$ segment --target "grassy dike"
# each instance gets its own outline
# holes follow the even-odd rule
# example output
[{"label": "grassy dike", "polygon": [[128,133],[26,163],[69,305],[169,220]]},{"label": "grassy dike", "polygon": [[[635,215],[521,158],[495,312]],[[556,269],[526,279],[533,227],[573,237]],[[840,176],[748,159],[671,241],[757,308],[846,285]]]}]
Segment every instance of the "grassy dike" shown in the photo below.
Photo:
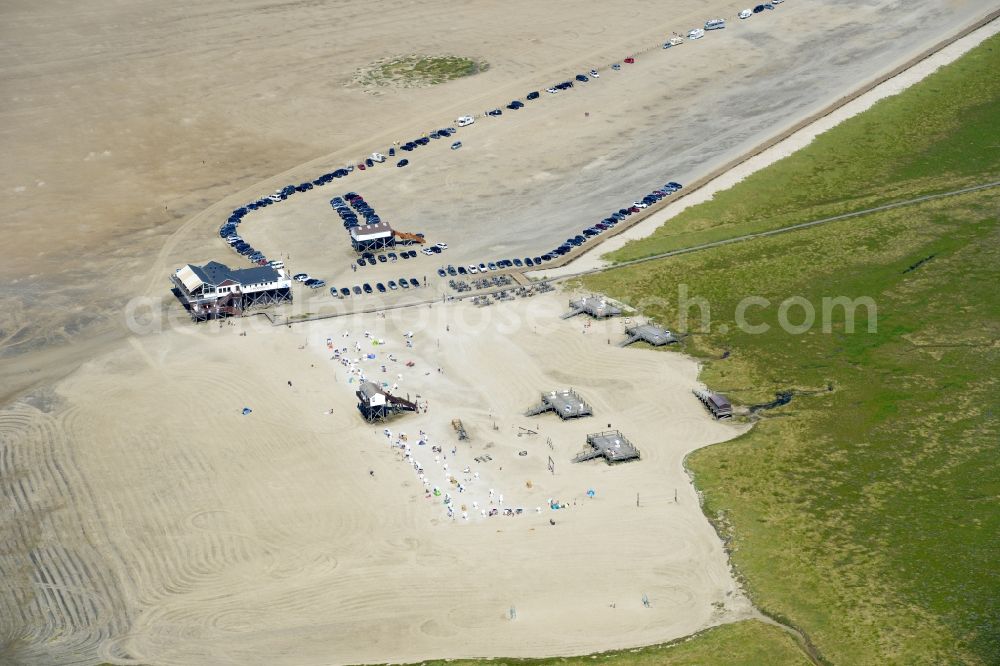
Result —
[{"label": "grassy dike", "polygon": [[[641,307],[644,313],[680,330],[686,314],[690,333],[683,350],[705,360],[702,379],[745,405],[770,400],[777,391],[797,391],[791,404],[765,413],[747,436],[693,453],[687,462],[704,497],[706,512],[730,546],[734,563],[761,609],[803,630],[827,662],[842,664],[995,663],[1000,650],[1000,532],[997,386],[1000,375],[1000,192],[989,190],[612,271],[586,278],[585,285]],[[994,38],[912,88],[822,135],[810,146],[668,222],[652,238],[631,243],[611,257],[620,261],[1000,178],[1000,38]],[[845,309],[835,307],[822,328],[824,297],[870,297],[877,305],[876,329],[869,333],[867,309],[856,309],[855,332],[847,333]],[[794,295],[815,310],[816,324],[798,335],[781,329],[779,304]],[[747,296],[765,297],[771,305],[750,307],[747,320],[771,327],[758,335],[739,329],[735,317],[737,306]],[[711,328],[702,330],[698,307],[679,310],[678,286],[710,305]],[[792,324],[802,323],[805,312],[801,303],[787,312]]]}]

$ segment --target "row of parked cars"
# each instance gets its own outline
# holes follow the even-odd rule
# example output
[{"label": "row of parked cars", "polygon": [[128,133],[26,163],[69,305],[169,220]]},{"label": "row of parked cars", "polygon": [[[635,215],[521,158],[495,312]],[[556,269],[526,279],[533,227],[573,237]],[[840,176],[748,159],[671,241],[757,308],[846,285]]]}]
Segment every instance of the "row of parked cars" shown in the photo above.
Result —
[{"label": "row of parked cars", "polygon": [[401,259],[407,259],[416,258],[417,254],[416,251],[410,250],[398,252],[390,252],[376,255],[370,252],[365,252],[357,258],[356,262],[359,267],[363,267],[367,265],[373,266],[379,263],[395,262]]},{"label": "row of parked cars", "polygon": [[331,295],[335,297],[348,297],[352,295],[371,294],[375,291],[382,293],[400,288],[404,289],[417,288],[421,286],[420,282],[415,278],[404,278],[399,278],[398,283],[394,280],[390,280],[385,283],[377,282],[374,287],[369,283],[365,283],[362,285],[356,285],[351,288],[343,287],[339,290],[335,287],[330,288]]},{"label": "row of parked cars", "polygon": [[569,238],[555,249],[539,256],[499,260],[470,264],[466,267],[449,265],[438,269],[437,272],[440,277],[481,274],[508,268],[534,268],[565,254],[582,245],[589,240],[612,228],[632,214],[637,213],[682,189],[682,184],[671,181],[629,205],[616,211],[596,224],[581,231],[581,233]]},{"label": "row of parked cars", "polygon": [[[239,253],[248,257],[254,264],[263,265],[270,263],[265,256],[240,238],[236,228],[248,213],[274,204],[300,192],[304,192],[347,176],[356,168],[352,165],[319,175],[316,179],[295,185],[287,185],[273,194],[260,198],[232,211],[228,221],[220,227],[219,234]],[[588,238],[598,235],[618,221],[613,215],[570,239],[551,252],[537,257],[526,257],[522,259],[507,259],[471,265],[465,269],[467,273],[486,271],[512,267],[532,267],[568,251]],[[358,195],[356,201],[348,197],[357,193],[348,193],[344,198],[336,197],[330,203],[340,215],[346,229],[359,224],[356,211],[364,215],[367,223],[378,223],[379,217]],[[446,127],[406,142],[399,147],[401,151],[410,152],[433,141],[451,137],[457,132],[457,127]],[[600,78],[600,72],[595,67],[586,74],[577,74],[574,78],[549,87],[546,92],[553,94],[574,87],[574,82],[587,83],[592,79]],[[784,0],[772,0],[739,13],[740,18],[747,18],[752,14],[771,9]],[[386,161],[386,156],[376,152],[356,165],[360,171]],[[458,127],[468,126],[475,122],[474,116],[462,116],[455,121]],[[723,28],[725,23],[721,18],[706,22],[705,29]],[[513,99],[505,108],[513,111],[525,107],[525,102]],[[646,196],[666,196],[673,192],[669,186],[679,184],[671,183],[663,189]],[[440,244],[421,250],[426,254],[438,253],[445,248]],[[617,215],[628,215],[642,207],[634,205],[618,211]],[[362,256],[358,261],[360,265],[374,264],[376,258]],[[664,48],[681,43],[684,39],[678,36],[664,44]],[[527,101],[537,100],[540,96],[539,91],[531,91],[526,96]],[[415,251],[405,251],[398,254],[400,258],[415,258]],[[490,117],[503,115],[500,107],[486,112]],[[390,158],[396,156],[396,148],[390,147],[387,151]],[[625,64],[635,64],[633,56],[622,59]],[[407,166],[408,160],[404,158],[397,162],[397,167]],[[621,70],[621,63],[613,63],[610,69]],[[379,261],[385,256],[394,261],[394,253],[379,256]],[[451,148],[461,147],[461,142],[454,142]]]},{"label": "row of parked cars", "polygon": [[330,200],[330,205],[338,214],[342,220],[344,228],[349,231],[351,228],[360,226],[358,214],[363,215],[366,225],[381,223],[381,219],[370,205],[357,192],[348,192],[342,197],[336,196]]}]

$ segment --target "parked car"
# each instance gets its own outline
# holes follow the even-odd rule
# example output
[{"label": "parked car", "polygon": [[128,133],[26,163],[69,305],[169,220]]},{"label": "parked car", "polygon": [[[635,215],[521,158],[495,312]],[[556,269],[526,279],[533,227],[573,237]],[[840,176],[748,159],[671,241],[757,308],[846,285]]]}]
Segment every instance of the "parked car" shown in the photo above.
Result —
[{"label": "parked car", "polygon": [[448,245],[445,243],[438,243],[434,246],[443,250],[448,248]]},{"label": "parked car", "polygon": [[461,141],[457,141],[451,144],[451,148],[452,150],[456,150],[460,149],[463,145]]},{"label": "parked car", "polygon": [[471,116],[462,116],[456,119],[456,124],[460,127],[464,127],[473,124],[476,120]]},{"label": "parked car", "polygon": [[408,283],[406,279],[407,278],[401,278],[399,281],[399,286],[404,289],[408,289],[409,287]]},{"label": "parked car", "polygon": [[534,100],[538,98],[539,96],[539,92],[537,91],[532,91],[527,94],[526,97],[527,100]]},{"label": "parked car", "polygon": [[686,37],[690,40],[695,40],[703,38],[705,34],[705,30],[700,28],[696,28],[691,30]]},{"label": "parked car", "polygon": [[738,18],[743,19],[749,19],[752,15],[752,9],[748,8],[739,12]]},{"label": "parked car", "polygon": [[304,273],[300,273],[293,275],[293,280],[300,282],[304,282],[309,278],[308,274]]},{"label": "parked car", "polygon": [[496,117],[502,115],[502,111],[500,108],[496,108],[486,112],[486,115],[492,116]]},{"label": "parked car", "polygon": [[346,287],[340,289],[340,291],[341,295],[345,297],[350,296],[350,289]]},{"label": "parked car", "polygon": [[389,280],[387,284],[389,289],[391,290],[395,290],[397,289],[397,285],[395,281],[393,280]]},{"label": "parked car", "polygon": [[377,290],[381,293],[385,293],[386,292],[386,288],[384,284],[380,282],[379,282],[375,285]]},{"label": "parked car", "polygon": [[405,158],[398,161],[396,166],[399,167],[404,167],[408,165],[408,159],[405,159]]},{"label": "parked car", "polygon": [[419,288],[420,284],[418,280],[415,278],[410,278],[409,282],[411,286],[415,288]]},{"label": "parked car", "polygon": [[636,63],[634,57],[628,57],[624,59],[624,63],[628,64],[632,64]]},{"label": "parked car", "polygon": [[614,63],[611,67],[613,70],[618,71],[621,69],[621,65],[618,63]]},{"label": "parked car", "polygon": [[468,273],[467,269],[463,266],[458,266],[457,269],[458,274],[462,275],[466,275]]},{"label": "parked car", "polygon": [[716,30],[725,28],[725,20],[720,18],[712,19],[706,21],[704,27],[705,30]]},{"label": "parked car", "polygon": [[359,296],[362,292],[361,286],[355,285],[352,289],[354,294]]},{"label": "parked car", "polygon": [[589,80],[587,76],[582,74],[579,74],[575,76],[575,80],[582,82],[588,82]]},{"label": "parked car", "polygon": [[448,276],[444,268],[441,268],[437,269],[437,273],[440,277],[444,277]]},{"label": "parked car", "polygon": [[362,286],[363,291],[367,294],[370,294],[374,291],[369,283],[364,283]]}]

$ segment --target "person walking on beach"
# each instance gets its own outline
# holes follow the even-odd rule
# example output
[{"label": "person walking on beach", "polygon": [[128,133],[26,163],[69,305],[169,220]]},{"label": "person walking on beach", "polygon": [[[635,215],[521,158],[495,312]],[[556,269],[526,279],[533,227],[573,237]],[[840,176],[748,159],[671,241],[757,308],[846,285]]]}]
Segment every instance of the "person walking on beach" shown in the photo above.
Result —
[{"label": "person walking on beach", "polygon": [[287,383],[289,388],[292,388],[292,384],[291,380],[288,380]]}]

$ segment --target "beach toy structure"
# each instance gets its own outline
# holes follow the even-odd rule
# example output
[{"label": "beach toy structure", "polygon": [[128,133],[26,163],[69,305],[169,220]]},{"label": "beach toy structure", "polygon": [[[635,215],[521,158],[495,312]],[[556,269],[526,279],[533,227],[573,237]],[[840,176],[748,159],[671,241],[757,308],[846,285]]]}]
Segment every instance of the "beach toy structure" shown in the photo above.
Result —
[{"label": "beach toy structure", "polygon": [[541,402],[525,412],[525,416],[533,416],[550,411],[556,412],[563,420],[593,415],[591,407],[585,402],[581,396],[571,389],[541,393]]},{"label": "beach toy structure", "polygon": [[578,463],[603,457],[609,465],[640,459],[640,452],[616,429],[587,435],[587,445],[584,451],[573,458],[573,462]]},{"label": "beach toy structure", "polygon": [[395,396],[384,390],[374,383],[369,381],[363,381],[356,392],[359,401],[358,408],[362,415],[368,422],[383,421],[397,414],[404,412],[417,412],[417,406],[414,402]]},{"label": "beach toy structure", "polygon": [[619,347],[625,347],[636,342],[642,341],[654,346],[662,346],[668,344],[680,342],[668,329],[657,326],[651,322],[644,324],[626,327],[626,339],[618,344]]},{"label": "beach toy structure", "polygon": [[587,314],[595,319],[604,319],[620,315],[622,310],[605,298],[600,296],[593,295],[591,296],[569,301],[570,310],[561,316],[562,319],[567,319],[580,314]]}]

